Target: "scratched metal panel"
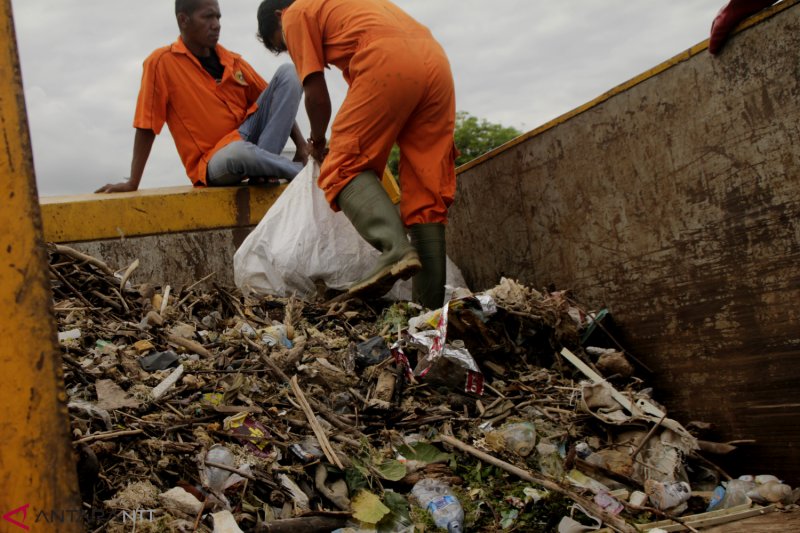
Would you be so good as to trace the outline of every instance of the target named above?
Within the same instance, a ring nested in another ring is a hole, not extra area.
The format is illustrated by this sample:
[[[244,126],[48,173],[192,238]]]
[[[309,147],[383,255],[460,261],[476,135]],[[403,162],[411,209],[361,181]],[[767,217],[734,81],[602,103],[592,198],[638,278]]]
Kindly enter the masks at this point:
[[[138,259],[141,264],[133,273],[130,279],[133,284],[149,283],[163,286],[169,284],[174,288],[185,287],[211,276],[202,286],[209,287],[215,282],[223,286],[233,286],[233,255],[252,227],[241,228],[175,233],[110,240],[102,240],[67,244],[75,249],[105,261],[112,269],[124,269]]]
[[[584,302],[596,307],[607,304],[621,327],[627,346],[654,370],[658,397],[680,421],[703,420],[718,424],[723,439],[758,439],[760,444],[737,456],[752,474],[775,473],[800,483],[800,386],[800,126],[800,5],[795,5],[738,35],[717,59],[704,51],[459,174],[457,203],[452,209],[447,249],[474,288],[489,288],[504,275],[541,287],[572,288]]]

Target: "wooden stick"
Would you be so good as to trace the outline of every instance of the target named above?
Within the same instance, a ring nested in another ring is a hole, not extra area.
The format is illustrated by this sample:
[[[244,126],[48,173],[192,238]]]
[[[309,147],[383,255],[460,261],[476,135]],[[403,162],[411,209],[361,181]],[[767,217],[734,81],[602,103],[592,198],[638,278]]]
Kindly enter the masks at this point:
[[[666,413],[650,430],[645,436],[634,451],[631,456],[631,458],[635,458],[644,446],[649,440],[653,435],[658,428],[659,428],[666,417]]]
[[[58,244],[53,244],[55,251],[60,254],[70,256],[76,259],[90,264],[96,267],[113,277],[114,273],[108,265],[102,261],[94,257],[82,253],[70,247]]]
[[[603,325],[601,321],[593,317],[592,322],[604,332],[614,344],[616,344],[619,351],[632,359],[644,369],[647,373],[652,375],[654,372],[643,362],[623,347],[623,345],[615,339],[607,328]],[[590,314],[588,310],[582,307],[579,303],[568,297],[565,299],[573,306],[579,309],[579,311],[588,317]]]
[[[310,403],[326,420],[338,429],[345,432],[354,433],[358,436],[363,436],[351,424],[344,420],[322,403],[311,397]],[[291,380],[266,353],[262,353],[262,360],[276,377],[289,385]]]
[[[332,531],[345,526],[349,517],[315,516],[304,517],[277,520],[261,525],[255,530],[260,533],[319,533]]]
[[[185,367],[181,364],[176,368],[160,383],[151,390],[150,395],[152,399],[159,400],[170,388],[174,386],[184,373]]]
[[[529,472],[499,459],[473,447],[451,436],[441,435],[440,439],[444,442],[485,462],[502,469],[526,481],[540,485],[548,489],[566,496],[582,506],[594,515],[599,517],[614,530],[624,533],[637,533],[637,529],[631,526],[621,519],[608,513],[592,501],[571,491],[552,481],[536,476]]]
[[[126,270],[121,278],[119,288],[120,288],[120,292],[124,292],[125,286],[126,283],[134,271],[139,267],[140,263],[138,257]]]
[[[693,452],[689,455],[693,458],[703,463],[713,469],[717,471],[722,477],[728,481],[733,480],[732,476],[720,467],[711,461],[702,456],[701,453]]]
[[[212,359],[214,355],[200,344],[194,341],[172,334],[166,334],[165,336],[167,341],[191,351],[205,358]]]
[[[198,530],[200,523],[201,520],[206,511],[204,506],[203,506],[198,513],[195,519],[195,521],[193,525],[192,533],[194,533]]]
[[[646,511],[681,525],[693,533],[700,533],[697,529],[688,524],[685,520],[669,514],[657,508],[648,506],[634,506],[629,504],[623,503],[624,507],[638,511]]]
[[[295,395],[310,424],[315,435],[327,459],[341,470],[345,469],[332,447],[323,429],[310,406],[301,388],[295,375],[290,379],[290,384]]]
[[[575,457],[574,464],[577,469],[591,477],[599,475],[638,489],[643,489],[643,485],[642,483],[631,478],[618,473],[605,467],[588,462],[578,457]]]
[[[51,267],[50,270],[57,278],[73,292],[75,296],[83,302],[87,307],[91,309],[95,309],[95,307],[89,300],[84,297],[82,293],[75,288],[62,274],[55,269]]]
[[[171,289],[171,285],[166,285],[163,293],[162,302],[159,314],[163,317],[165,312],[168,305]]]
[[[178,309],[192,296],[192,289],[216,275],[216,272],[212,272],[212,273],[197,281],[188,287],[182,290],[187,294],[180,300],[176,304],[174,309]]]
[[[73,442],[73,444],[80,444],[97,441],[106,440],[112,440],[119,437],[137,435],[145,432],[141,429],[133,430],[114,431],[94,434],[80,439]]]
[[[236,474],[242,477],[251,481],[258,481],[258,479],[254,476],[238,470],[234,467],[227,465],[219,463],[208,461],[204,461],[204,465],[215,468]]]

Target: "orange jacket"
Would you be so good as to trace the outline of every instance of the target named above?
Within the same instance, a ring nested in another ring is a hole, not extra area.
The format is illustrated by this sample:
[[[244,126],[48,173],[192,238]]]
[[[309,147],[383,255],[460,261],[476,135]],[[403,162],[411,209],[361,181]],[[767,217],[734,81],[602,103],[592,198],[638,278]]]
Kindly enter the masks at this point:
[[[268,85],[241,56],[227,50],[218,44],[215,49],[225,70],[219,85],[207,72],[179,38],[176,42],[153,52],[144,62],[144,69],[133,126],[142,129],[149,129],[158,134],[166,121],[174,140],[180,157],[185,167],[187,175],[195,186],[205,185],[207,163],[217,151],[233,141],[242,140],[237,130],[244,120],[257,109],[256,99]]]
[[[391,2],[379,1],[347,0],[332,2],[325,0],[297,0],[284,11],[282,18],[288,50],[296,66],[301,84],[309,74],[323,71],[325,66],[334,65],[340,69],[349,85],[355,73],[350,73],[350,62],[356,52],[371,42],[382,37],[399,36],[421,36],[433,38],[429,30]]]

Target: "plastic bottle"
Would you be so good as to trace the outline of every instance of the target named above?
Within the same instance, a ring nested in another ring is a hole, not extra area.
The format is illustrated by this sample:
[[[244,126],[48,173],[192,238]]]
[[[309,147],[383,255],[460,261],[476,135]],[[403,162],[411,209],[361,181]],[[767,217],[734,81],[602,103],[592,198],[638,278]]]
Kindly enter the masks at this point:
[[[563,460],[556,445],[543,441],[535,447],[539,456],[539,468],[542,473],[555,479],[559,479],[564,476]]]
[[[287,333],[287,327],[282,324],[278,324],[266,328],[260,331],[262,336],[261,339],[263,343],[271,347],[275,346],[279,344],[287,348],[292,348],[293,344],[289,339]]]
[[[487,444],[498,451],[503,450],[508,450],[522,457],[526,457],[531,454],[536,444],[536,430],[534,425],[529,422],[522,422],[520,423],[513,423],[505,425],[499,429],[487,433],[486,438]]]
[[[669,483],[650,480],[646,480],[644,484],[645,491],[653,505],[660,510],[666,510],[677,506],[688,500],[691,495],[691,488],[689,484],[685,482],[675,482]]]
[[[423,479],[415,484],[411,492],[418,502],[420,506],[428,510],[437,526],[445,529],[449,532],[461,532],[464,519],[464,512],[460,503],[446,483],[436,479]]]

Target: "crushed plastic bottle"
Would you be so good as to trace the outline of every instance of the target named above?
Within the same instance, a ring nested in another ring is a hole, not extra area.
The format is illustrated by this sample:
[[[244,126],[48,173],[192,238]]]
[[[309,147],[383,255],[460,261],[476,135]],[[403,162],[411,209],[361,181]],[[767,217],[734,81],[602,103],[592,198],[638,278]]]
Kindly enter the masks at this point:
[[[559,452],[559,446],[542,440],[536,447],[539,458],[539,468],[542,473],[553,478],[558,479],[564,476],[563,458]]]
[[[287,348],[292,348],[293,344],[291,340],[289,340],[287,333],[287,327],[282,324],[277,324],[261,330],[261,338],[262,342],[271,347],[273,347],[279,344]]]
[[[449,533],[461,532],[464,519],[464,512],[460,503],[446,483],[436,479],[424,479],[414,484],[411,493],[416,499],[420,506],[428,510],[437,526],[446,529]]]
[[[657,508],[661,510],[665,510],[677,507],[688,500],[691,495],[691,488],[689,484],[685,482],[675,482],[671,483],[659,482],[652,480],[646,480],[644,484],[645,491],[649,497],[651,503]]]
[[[489,446],[498,451],[507,450],[512,452],[522,457],[526,457],[530,455],[536,445],[536,430],[534,425],[529,422],[522,422],[508,424],[486,434],[486,441]]]

